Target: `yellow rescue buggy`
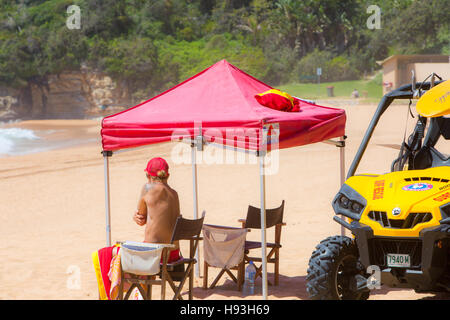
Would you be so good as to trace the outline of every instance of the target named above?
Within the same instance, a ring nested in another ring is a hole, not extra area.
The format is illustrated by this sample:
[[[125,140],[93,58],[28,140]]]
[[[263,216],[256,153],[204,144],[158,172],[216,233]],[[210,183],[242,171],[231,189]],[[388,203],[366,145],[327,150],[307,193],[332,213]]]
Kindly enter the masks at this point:
[[[310,258],[307,277],[307,291],[311,299],[368,299],[371,289],[382,284],[391,287],[411,288],[419,292],[450,291],[450,157],[435,148],[439,139],[450,140],[450,81],[439,81],[435,83],[433,74],[430,82],[413,82],[387,94],[383,97],[371,122],[350,168],[347,179],[334,199],[332,205],[335,212],[334,220],[352,232],[352,237],[340,236],[332,236],[322,241],[317,245]],[[395,99],[413,99],[419,98],[416,108],[419,115],[414,131],[402,145],[398,158],[393,161],[390,174],[355,174],[357,168],[380,117]]]

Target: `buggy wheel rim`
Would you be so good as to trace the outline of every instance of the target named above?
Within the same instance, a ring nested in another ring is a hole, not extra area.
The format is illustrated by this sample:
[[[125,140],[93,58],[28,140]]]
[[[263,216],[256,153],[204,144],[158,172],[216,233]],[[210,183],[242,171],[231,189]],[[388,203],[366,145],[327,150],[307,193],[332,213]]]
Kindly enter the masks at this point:
[[[355,257],[350,256],[346,256],[338,263],[335,274],[334,281],[335,287],[335,291],[339,300],[343,300],[350,291],[349,288],[350,278],[355,275],[356,271],[356,264]]]

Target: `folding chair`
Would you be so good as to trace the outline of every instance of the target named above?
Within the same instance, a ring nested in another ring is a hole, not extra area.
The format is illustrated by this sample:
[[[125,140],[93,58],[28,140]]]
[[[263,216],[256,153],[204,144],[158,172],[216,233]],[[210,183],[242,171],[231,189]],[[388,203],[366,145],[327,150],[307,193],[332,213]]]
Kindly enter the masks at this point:
[[[208,289],[208,267],[222,268],[218,275],[212,283],[210,289],[214,288],[219,280],[225,272],[228,274],[237,285],[240,292],[244,278],[244,249],[246,233],[250,230],[243,228],[237,228],[221,226],[203,225],[204,263],[204,273],[203,288]],[[233,274],[230,270],[237,270],[237,279]]]
[[[163,261],[167,261],[168,250],[175,247],[173,244],[156,244],[133,242],[120,242],[122,246],[121,251],[121,277],[118,295],[118,300],[127,300],[130,296],[134,288],[137,288],[144,300],[151,300],[152,292],[152,285],[161,285],[161,299],[165,300],[165,283],[166,279],[157,280],[156,278],[162,267],[163,271],[166,267],[164,264],[160,264],[161,256]],[[125,282],[131,284],[124,298],[124,286]],[[155,254],[151,254],[151,250],[155,250]]]
[[[266,209],[266,230],[274,226],[275,226],[275,238],[273,243],[267,243],[267,248],[271,249],[267,257],[267,263],[271,263],[274,264],[274,284],[278,286],[279,280],[279,251],[281,247],[281,227],[286,225],[283,221],[284,206],[285,202],[284,199],[280,207],[272,209]],[[246,219],[239,219],[238,221],[242,223],[242,228],[257,229],[261,229],[261,220],[260,209],[249,205]],[[258,262],[262,262],[262,257],[250,257],[249,254],[251,250],[257,249],[261,249],[261,242],[253,241],[245,241],[245,250],[244,259],[246,264],[251,261]],[[256,268],[257,270],[255,278],[262,275],[262,265]]]
[[[161,273],[161,277],[166,279],[175,294],[173,300],[180,299],[178,300],[183,300],[181,296],[181,291],[187,279],[189,278],[189,300],[192,300],[192,293],[194,277],[194,270],[193,266],[198,262],[195,258],[195,253],[198,246],[199,240],[201,240],[200,233],[202,229],[205,212],[204,210],[200,219],[192,220],[182,218],[181,216],[177,218],[171,241],[172,245],[176,241],[185,240],[189,240],[189,258],[183,258],[171,263],[167,263],[168,257],[167,255],[162,263],[166,264],[166,268],[162,268]],[[183,266],[187,265],[186,270],[181,272],[177,270],[179,266]],[[178,286],[175,285],[175,281],[179,282]]]

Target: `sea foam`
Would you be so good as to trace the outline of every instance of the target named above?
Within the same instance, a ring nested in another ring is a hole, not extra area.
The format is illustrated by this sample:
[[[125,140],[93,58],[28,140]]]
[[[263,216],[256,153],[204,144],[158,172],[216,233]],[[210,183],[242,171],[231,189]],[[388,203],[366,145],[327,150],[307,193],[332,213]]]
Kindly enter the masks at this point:
[[[16,128],[0,128],[0,155],[11,154],[16,154],[16,150],[22,150],[25,146],[30,144],[32,141],[40,139],[33,130],[28,129]]]

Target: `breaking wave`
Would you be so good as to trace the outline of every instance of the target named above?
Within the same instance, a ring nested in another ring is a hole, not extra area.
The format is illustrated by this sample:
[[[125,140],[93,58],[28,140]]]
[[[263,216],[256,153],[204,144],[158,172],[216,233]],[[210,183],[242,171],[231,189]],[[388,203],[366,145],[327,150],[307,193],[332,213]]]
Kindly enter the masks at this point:
[[[33,141],[40,139],[33,130],[28,129],[14,128],[0,128],[0,154],[3,155],[7,154],[9,155],[13,154],[17,154],[26,147],[31,145]]]

